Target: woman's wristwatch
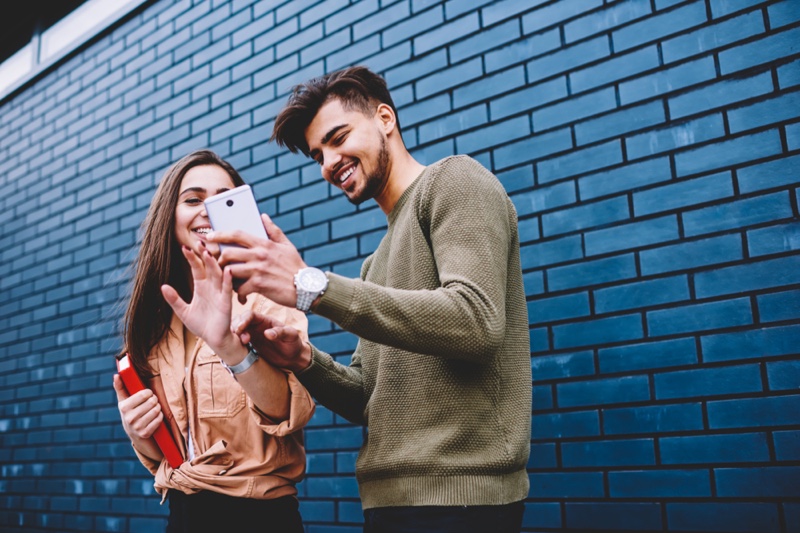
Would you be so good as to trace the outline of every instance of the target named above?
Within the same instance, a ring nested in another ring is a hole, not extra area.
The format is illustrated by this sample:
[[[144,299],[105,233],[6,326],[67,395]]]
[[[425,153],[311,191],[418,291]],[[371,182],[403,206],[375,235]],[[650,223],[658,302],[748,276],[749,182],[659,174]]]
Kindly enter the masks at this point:
[[[236,379],[236,375],[244,372],[248,369],[259,359],[259,356],[253,345],[248,343],[249,352],[244,359],[240,363],[233,365],[226,364],[225,361],[220,358],[222,364]]]

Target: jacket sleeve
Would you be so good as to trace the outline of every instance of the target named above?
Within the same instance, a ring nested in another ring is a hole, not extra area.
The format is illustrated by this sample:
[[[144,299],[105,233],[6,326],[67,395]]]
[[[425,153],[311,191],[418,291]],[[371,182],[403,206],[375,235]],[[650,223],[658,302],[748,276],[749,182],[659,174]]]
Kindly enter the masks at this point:
[[[331,274],[329,286],[314,312],[334,321],[344,329],[368,340],[411,352],[479,363],[483,362],[502,345],[505,328],[505,296],[507,275],[514,246],[518,246],[515,210],[498,179],[473,159],[461,156],[449,159],[422,183],[422,201],[415,207],[420,226],[426,231],[439,279],[439,287],[425,290],[402,290]],[[411,266],[415,257],[408,256],[407,260]]]
[[[258,424],[264,432],[274,436],[286,436],[305,427],[315,412],[315,404],[309,392],[292,372],[284,370],[288,381],[290,396],[290,410],[288,419],[277,423],[263,413],[249,400],[250,409]]]

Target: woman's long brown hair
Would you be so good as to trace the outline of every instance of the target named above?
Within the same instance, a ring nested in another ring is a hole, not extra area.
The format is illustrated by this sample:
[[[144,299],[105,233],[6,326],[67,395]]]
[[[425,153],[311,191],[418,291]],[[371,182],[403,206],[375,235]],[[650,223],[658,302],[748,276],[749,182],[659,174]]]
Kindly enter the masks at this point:
[[[145,380],[152,377],[153,371],[147,360],[150,352],[169,330],[173,311],[162,296],[160,286],[166,283],[174,287],[185,301],[191,299],[188,265],[180,250],[175,234],[175,215],[182,179],[190,168],[203,165],[217,165],[229,174],[235,186],[243,185],[244,181],[233,167],[211,150],[198,150],[187,155],[172,165],[165,173],[156,191],[145,219],[142,224],[142,240],[138,256],[134,263],[134,271],[131,287],[131,296],[124,316],[123,337],[123,353],[129,353],[133,365],[139,375]]]

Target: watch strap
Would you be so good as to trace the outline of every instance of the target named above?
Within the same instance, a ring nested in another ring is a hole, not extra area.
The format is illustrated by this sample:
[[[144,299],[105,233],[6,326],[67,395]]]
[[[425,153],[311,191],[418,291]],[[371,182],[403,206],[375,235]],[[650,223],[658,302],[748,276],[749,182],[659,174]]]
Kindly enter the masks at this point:
[[[234,377],[238,374],[242,373],[251,367],[259,359],[259,355],[253,346],[249,343],[249,352],[243,360],[235,365],[229,365],[225,363],[225,361],[220,358],[220,360],[223,365]]]

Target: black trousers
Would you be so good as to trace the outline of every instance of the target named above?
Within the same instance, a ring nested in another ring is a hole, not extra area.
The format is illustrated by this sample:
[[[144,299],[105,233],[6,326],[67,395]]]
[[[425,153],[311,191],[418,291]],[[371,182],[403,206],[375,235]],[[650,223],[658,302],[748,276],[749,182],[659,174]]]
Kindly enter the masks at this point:
[[[175,490],[168,490],[169,512],[166,533],[201,533],[206,531],[248,533],[303,533],[302,519],[298,510],[299,502],[294,496],[288,496],[271,500],[262,500],[232,497],[209,491],[202,491],[191,496]]]
[[[524,503],[520,501],[511,504],[492,506],[451,506],[389,507],[368,509],[364,511],[364,533],[520,533],[524,511]]]

